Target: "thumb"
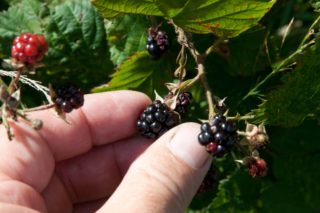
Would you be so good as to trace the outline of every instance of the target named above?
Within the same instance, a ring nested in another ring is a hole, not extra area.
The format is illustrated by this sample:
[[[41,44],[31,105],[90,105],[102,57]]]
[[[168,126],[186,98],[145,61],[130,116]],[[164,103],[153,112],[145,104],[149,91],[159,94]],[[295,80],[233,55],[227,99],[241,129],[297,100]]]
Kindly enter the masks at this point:
[[[123,180],[117,189],[114,193],[100,210],[100,212],[150,212],[154,213],[161,212],[183,212],[190,203],[210,166],[211,159],[204,147],[200,146],[197,140],[197,136],[200,131],[200,125],[195,123],[185,123],[169,131],[154,143],[138,158],[133,162]]]

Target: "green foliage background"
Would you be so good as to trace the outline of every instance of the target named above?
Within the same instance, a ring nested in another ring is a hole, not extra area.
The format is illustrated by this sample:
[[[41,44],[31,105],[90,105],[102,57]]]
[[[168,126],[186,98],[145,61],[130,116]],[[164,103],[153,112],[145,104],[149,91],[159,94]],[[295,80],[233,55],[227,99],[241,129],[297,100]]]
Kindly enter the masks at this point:
[[[46,85],[50,83],[74,82],[79,85],[87,92],[98,92],[122,89],[131,89],[141,91],[154,98],[154,89],[163,96],[168,92],[163,83],[174,81],[173,74],[176,67],[175,60],[180,48],[175,39],[174,28],[165,22],[170,18],[178,25],[192,34],[195,45],[200,51],[205,51],[220,35],[229,38],[228,47],[210,55],[206,61],[206,66],[209,83],[215,94],[220,97],[228,97],[226,103],[230,110],[231,115],[236,113],[245,114],[252,111],[257,115],[256,122],[265,122],[271,143],[261,154],[269,163],[269,176],[259,179],[252,179],[242,168],[238,169],[230,155],[216,162],[220,181],[210,192],[195,198],[187,212],[320,212],[320,208],[317,203],[320,199],[320,172],[318,168],[320,161],[320,71],[320,42],[300,53],[292,62],[297,62],[293,69],[287,69],[272,78],[247,99],[242,98],[282,61],[287,59],[297,48],[313,22],[319,15],[320,1],[288,0],[269,1],[265,0],[153,0],[95,0],[93,6],[88,0],[49,0],[45,1],[29,0],[0,1],[0,50],[3,58],[9,58],[12,39],[24,31],[44,34],[48,40],[50,48],[44,62],[46,66],[30,77],[41,81]],[[163,22],[161,28],[167,31],[171,39],[169,52],[161,59],[157,61],[151,60],[145,49],[147,29]],[[201,86],[196,84],[192,89],[194,100],[187,120],[205,119],[207,115],[207,106]],[[24,101],[27,106],[32,106],[42,102],[29,87],[25,87]],[[195,65],[189,54],[187,78],[191,78],[196,74]],[[293,17],[294,21],[285,40],[282,34]],[[319,25],[316,25],[313,37],[318,40]]]

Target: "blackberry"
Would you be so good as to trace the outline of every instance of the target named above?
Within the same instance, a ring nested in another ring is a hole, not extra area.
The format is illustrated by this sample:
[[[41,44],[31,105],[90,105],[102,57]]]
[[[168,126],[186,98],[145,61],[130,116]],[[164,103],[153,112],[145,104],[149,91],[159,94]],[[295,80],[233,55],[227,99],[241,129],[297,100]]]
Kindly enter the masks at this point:
[[[146,107],[146,108],[140,116],[137,122],[137,127],[140,133],[144,136],[148,138],[156,138],[160,136],[173,127],[180,123],[180,115],[175,112],[171,110],[170,109],[166,104],[161,102],[162,101],[156,100],[158,101],[155,101],[151,104]]]
[[[163,31],[151,28],[150,30],[149,28],[149,35],[147,39],[147,43],[146,47],[150,55],[151,55],[152,59],[159,59],[167,50],[169,46],[168,38],[167,34]]]
[[[178,95],[176,106],[174,110],[180,114],[181,115],[186,114],[189,106],[192,99],[192,94],[189,92],[182,92],[182,93]]]
[[[55,95],[52,99],[58,109],[62,110],[63,112],[68,113],[72,111],[73,109],[77,109],[83,105],[84,101],[84,96],[83,94],[77,86],[70,84],[69,85],[65,85],[61,86],[56,89],[55,90]]]
[[[203,123],[201,126],[201,131],[199,135],[198,136],[198,140],[200,144],[206,147],[207,152],[214,155],[218,157],[222,157],[225,154],[230,151],[232,147],[237,140],[237,132],[236,124],[232,122],[227,120],[226,117],[220,114],[217,114],[210,123]]]
[[[243,159],[244,164],[248,169],[249,175],[253,177],[253,178],[258,177],[263,177],[267,175],[267,169],[268,171],[267,164],[264,159],[260,158],[251,157],[247,157]]]
[[[33,65],[44,57],[44,55],[48,50],[48,44],[45,39],[42,35],[29,33],[24,33],[14,39],[13,44],[11,51],[11,54],[14,59],[23,63]]]

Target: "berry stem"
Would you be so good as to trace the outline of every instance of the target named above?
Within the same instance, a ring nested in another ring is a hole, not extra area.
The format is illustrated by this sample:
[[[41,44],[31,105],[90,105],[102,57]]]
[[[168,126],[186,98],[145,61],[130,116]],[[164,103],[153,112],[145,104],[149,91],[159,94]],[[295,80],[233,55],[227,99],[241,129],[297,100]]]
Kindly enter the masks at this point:
[[[19,68],[17,71],[16,75],[13,78],[9,85],[9,88],[8,89],[10,94],[11,94],[17,89],[18,85],[17,85],[18,83],[23,70],[22,68]]]
[[[189,50],[195,61],[197,65],[197,75],[186,85],[184,89],[190,88],[194,84],[200,80],[201,83],[205,90],[209,111],[209,120],[210,120],[214,117],[215,113],[214,109],[215,107],[214,101],[212,97],[213,97],[213,93],[210,88],[206,75],[204,63],[206,58],[207,54],[200,54],[191,41],[191,37],[189,34],[185,33],[183,29],[174,24],[175,23],[171,20],[170,22],[174,27],[177,34],[177,39],[178,43],[182,46],[184,46]]]
[[[44,110],[49,109],[55,107],[55,104],[53,103],[45,105],[40,105],[42,106],[32,108],[24,109],[24,112],[31,112]]]
[[[255,118],[255,115],[250,114],[242,116],[238,114],[239,115],[237,115],[233,117],[228,117],[228,120],[232,120],[237,121],[243,120],[247,121],[245,120],[250,120]]]
[[[218,47],[221,43],[226,43],[229,41],[223,37],[219,37],[215,42],[214,40],[214,43],[208,48],[207,49],[205,52],[205,56],[207,57],[209,55],[213,52],[219,51],[218,50],[217,46]]]
[[[41,86],[41,82],[34,80],[30,79],[27,77],[18,73],[20,71],[11,71],[1,70],[0,68],[0,75],[5,76],[11,77],[17,79],[17,75],[19,75],[19,77],[18,79],[21,83],[26,84],[40,92],[43,93],[49,103],[53,102],[51,100],[51,98],[49,94],[48,95],[49,90],[48,88],[42,85]],[[10,89],[10,86],[9,87]]]
[[[318,18],[313,22],[308,30],[307,34],[305,36],[302,40],[299,46],[300,49],[310,37],[310,36],[314,34],[314,30],[315,26],[319,23],[320,20],[320,16],[318,16]]]

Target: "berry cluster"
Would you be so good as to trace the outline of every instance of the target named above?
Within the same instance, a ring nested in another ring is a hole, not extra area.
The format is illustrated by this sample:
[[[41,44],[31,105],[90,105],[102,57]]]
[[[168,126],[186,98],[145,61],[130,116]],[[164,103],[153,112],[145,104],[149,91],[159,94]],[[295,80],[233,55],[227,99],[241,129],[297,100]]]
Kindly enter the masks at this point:
[[[251,160],[247,160],[246,165],[248,169],[249,175],[253,177],[262,177],[267,175],[267,164],[264,159],[258,158],[253,158],[253,157],[249,159]]]
[[[72,111],[74,109],[76,109],[82,106],[84,102],[84,96],[80,89],[74,85],[66,85],[58,87],[55,91],[55,96],[52,98],[58,109],[60,109],[64,112],[68,113]]]
[[[25,64],[33,65],[44,57],[44,55],[48,50],[48,44],[45,39],[42,35],[28,33],[24,33],[14,39],[13,44],[11,51],[11,54],[13,58]]]
[[[147,44],[146,47],[149,53],[153,59],[159,59],[167,50],[169,46],[169,43],[167,34],[163,31],[153,29],[149,31],[149,35],[147,40]]]
[[[177,100],[176,106],[174,110],[180,114],[181,115],[186,114],[187,112],[187,110],[189,106],[192,99],[192,94],[189,92],[183,92],[178,95]]]
[[[141,115],[137,122],[137,126],[140,133],[144,136],[150,138],[156,138],[160,136],[171,128],[175,126],[180,123],[180,115],[175,112],[170,110],[170,108],[164,103],[158,100],[157,100],[152,103],[153,104],[148,105]]]
[[[201,145],[206,146],[206,149],[209,153],[214,155],[218,157],[221,157],[226,153],[231,150],[231,149],[233,145],[237,140],[236,124],[234,122],[228,121],[227,121],[226,117],[220,114],[217,114],[213,119],[210,124],[208,123],[203,123],[201,126],[201,132],[198,136],[198,140]]]

